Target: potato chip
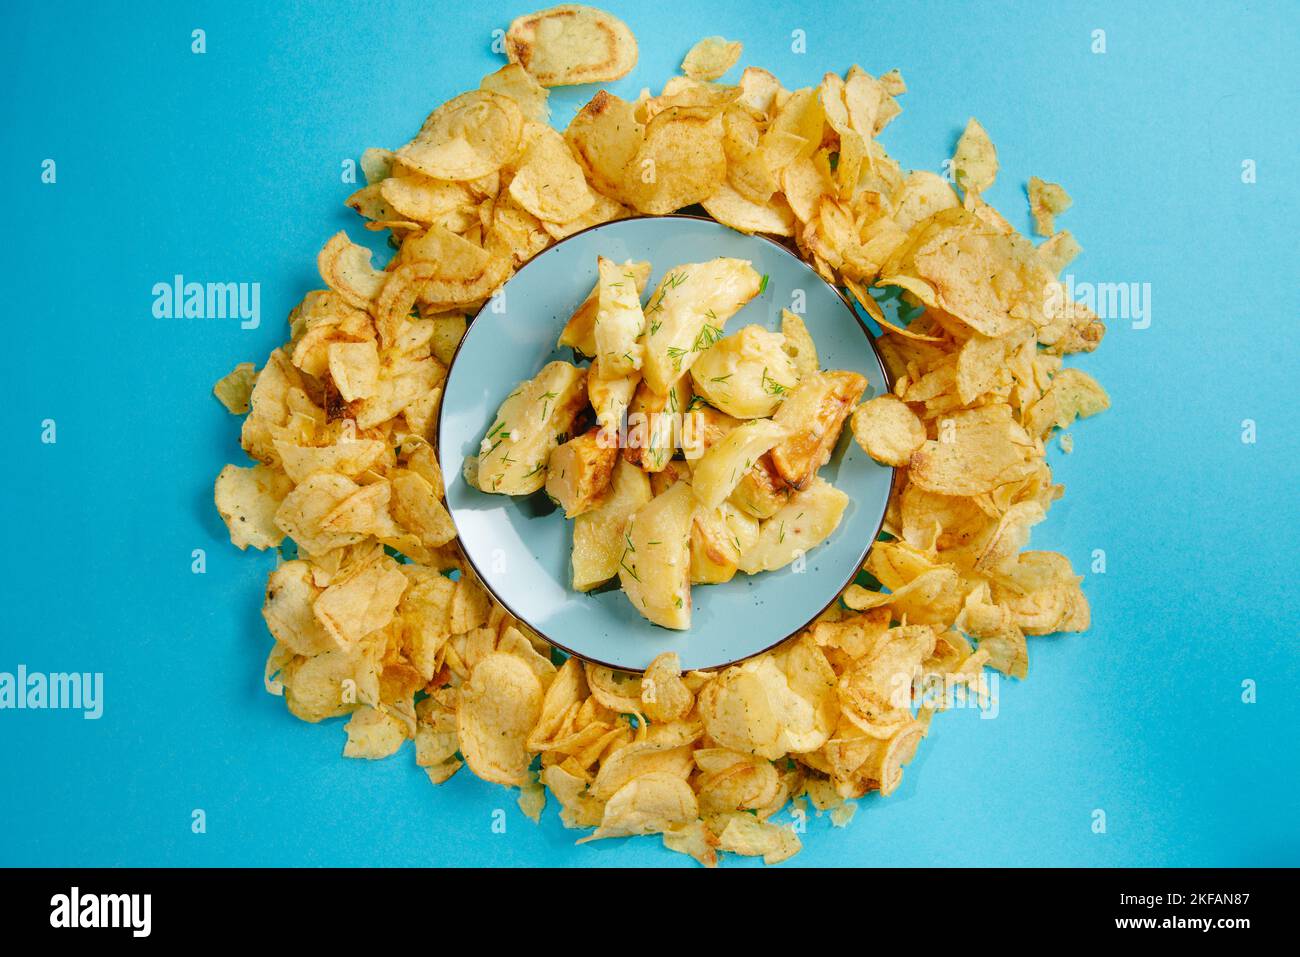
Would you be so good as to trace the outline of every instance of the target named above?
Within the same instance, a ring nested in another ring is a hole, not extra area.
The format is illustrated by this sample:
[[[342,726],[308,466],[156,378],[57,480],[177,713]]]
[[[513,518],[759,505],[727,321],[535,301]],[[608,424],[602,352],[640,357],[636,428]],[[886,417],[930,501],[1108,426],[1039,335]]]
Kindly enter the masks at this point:
[[[623,22],[609,13],[590,7],[575,4],[557,6],[518,18],[512,22],[505,38],[506,52],[511,62],[521,64],[544,88],[615,80],[627,75],[636,64],[638,52],[635,37]]]
[[[1072,205],[1072,200],[1068,193],[1058,184],[1045,181],[1035,176],[1031,176],[1028,185],[1028,194],[1037,232],[1042,236],[1051,237],[1055,234],[1054,216],[1062,213]]]
[[[328,635],[344,650],[349,652],[366,636],[388,625],[397,609],[398,602],[407,585],[407,580],[393,560],[385,557],[382,561],[362,569],[343,580],[332,584],[322,592],[313,605],[313,613]]]
[[[262,614],[269,629],[275,638],[294,653],[309,657],[340,648],[338,642],[331,637],[314,615],[313,605],[323,590],[314,582],[311,566],[307,561],[289,561],[275,569],[268,579]]]
[[[851,422],[854,437],[860,446],[874,459],[884,464],[899,467],[907,466],[912,456],[926,441],[926,431],[924,425],[905,403],[890,395],[883,395],[872,399],[855,410]]]
[[[484,89],[461,94],[441,106],[430,115],[415,138],[396,152],[397,159],[407,166],[435,179],[458,181],[474,180],[496,171],[514,156],[519,147],[523,128],[523,115],[515,99]]]
[[[351,242],[343,231],[332,237],[318,255],[318,269],[323,280],[349,304],[360,309],[367,309],[377,297],[389,278],[387,273],[373,268],[371,251]]]
[[[523,160],[509,187],[510,195],[525,209],[540,219],[563,223],[577,218],[592,206],[594,199],[586,184],[582,169],[572,155],[562,136],[548,126],[530,121],[526,127]]]
[[[292,484],[286,476],[264,465],[259,464],[248,468],[226,465],[217,478],[214,495],[216,506],[230,533],[232,543],[242,550],[250,546],[260,550],[279,546],[285,532],[276,523],[275,518],[286,496],[290,494]]]
[[[958,143],[953,158],[953,169],[957,184],[965,190],[979,194],[993,185],[998,169],[997,152],[987,133],[977,120],[971,117]]]
[[[383,710],[365,706],[355,712],[345,727],[348,739],[343,752],[345,757],[369,759],[374,760],[388,757],[395,753],[407,739],[405,727],[402,722]]]
[[[739,41],[728,41],[719,36],[712,36],[699,40],[687,54],[681,65],[682,72],[693,79],[711,81],[719,78],[734,66],[739,59],[743,48]]]
[[[709,215],[726,225],[743,233],[760,233],[778,236],[794,236],[795,217],[788,203],[780,196],[775,196],[765,204],[756,203],[740,194],[724,181],[702,204]]]
[[[526,118],[541,123],[546,123],[549,119],[549,108],[548,103],[549,91],[518,63],[512,62],[495,72],[484,77],[480,84],[480,88],[509,97],[515,101]]]
[[[644,139],[624,174],[623,187],[629,203],[641,213],[662,215],[708,199],[716,193],[726,177],[726,160],[721,143],[721,120],[719,116],[701,116],[691,109],[674,107],[659,113],[646,126]]]
[[[912,481],[927,490],[952,495],[972,495],[987,491],[1024,475],[1030,447],[1023,429],[1013,421],[1010,408],[1003,404],[995,404],[957,413],[940,425],[940,438],[927,441],[912,457],[910,475]]]
[[[540,681],[524,662],[511,655],[493,652],[479,662],[462,688],[457,713],[457,733],[465,760],[476,775],[486,780],[511,786],[527,785],[530,756],[526,746],[526,739],[541,713],[543,694]]]
[[[600,826],[593,834],[580,840],[579,843],[605,838],[662,832],[695,819],[698,814],[698,805],[694,792],[684,779],[670,772],[652,772],[629,780],[606,803]]]
[[[212,392],[228,411],[236,415],[243,415],[251,409],[251,396],[257,377],[257,373],[252,363],[238,363],[231,372],[216,382]]]

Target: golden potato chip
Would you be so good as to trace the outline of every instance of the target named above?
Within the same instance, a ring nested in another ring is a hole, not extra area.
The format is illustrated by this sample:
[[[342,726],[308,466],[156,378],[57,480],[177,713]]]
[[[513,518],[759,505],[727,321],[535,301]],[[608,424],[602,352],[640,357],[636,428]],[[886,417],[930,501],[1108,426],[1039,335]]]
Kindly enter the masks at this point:
[[[839,696],[844,716],[870,737],[888,738],[913,720],[911,708],[913,682],[920,671],[922,662],[935,649],[935,633],[931,627],[924,625],[908,625],[889,629],[876,643],[870,652],[842,674],[839,680]]]
[[[624,22],[607,12],[583,5],[569,4],[550,8],[515,19],[506,34],[506,53],[511,62],[521,64],[542,86],[549,87],[611,81],[625,76],[636,65],[638,52],[635,38]]]
[[[407,739],[404,723],[383,710],[365,706],[353,713],[345,728],[348,739],[343,753],[345,757],[370,759],[374,760],[388,757],[395,753]]]
[[[719,78],[734,66],[739,59],[743,48],[739,41],[728,41],[719,36],[712,36],[699,40],[687,54],[681,65],[682,72],[693,79],[711,81]]]
[[[384,179],[378,186],[381,196],[392,211],[418,229],[421,224],[427,225],[436,224],[454,231],[464,231],[477,219],[474,213],[476,201],[467,183],[438,180],[413,171]]]
[[[854,437],[858,443],[873,459],[884,464],[899,467],[907,466],[913,453],[922,447],[926,439],[925,426],[906,404],[895,397],[887,394],[872,399],[857,408],[852,415],[851,425]]]
[[[1043,242],[1037,249],[1039,257],[1052,275],[1057,275],[1076,258],[1082,251],[1082,247],[1068,230],[1061,230]]]
[[[706,867],[716,867],[718,840],[708,828],[704,821],[697,820],[672,827],[663,832],[663,841],[666,848],[675,852],[687,854]]]
[[[549,91],[518,63],[512,62],[495,72],[484,77],[479,87],[512,98],[518,105],[526,118],[542,123],[547,123],[550,113],[548,103]]]
[[[311,555],[323,555],[331,550],[362,541],[366,536],[361,533],[340,530],[326,526],[325,521],[336,508],[359,490],[359,486],[344,476],[326,472],[318,472],[311,475],[287,494],[275,513],[274,520],[277,527],[295,541],[301,552]]]
[[[1068,193],[1058,184],[1045,181],[1035,176],[1030,176],[1028,194],[1037,232],[1043,236],[1050,237],[1055,234],[1054,216],[1064,212],[1072,205],[1072,200]]]
[[[593,188],[618,201],[625,201],[624,179],[644,141],[645,127],[636,115],[634,105],[601,89],[569,123],[565,136]]]
[[[688,823],[698,817],[698,803],[690,785],[682,778],[670,772],[652,772],[629,780],[606,803],[600,826],[595,832],[577,843],[583,843],[597,839],[663,832],[677,825]]]
[[[763,856],[765,864],[777,864],[796,854],[801,847],[801,841],[791,828],[760,820],[756,817],[745,813],[737,813],[724,816],[725,824],[718,834],[719,848],[745,856]],[[719,821],[710,826],[718,826]]]
[[[956,183],[968,192],[981,193],[993,185],[998,169],[997,152],[987,133],[977,120],[971,117],[957,145],[952,164]]]
[[[317,260],[319,273],[326,284],[352,306],[362,309],[367,309],[377,297],[388,279],[388,273],[373,268],[371,251],[350,241],[345,233],[341,231],[333,236],[322,249]]]
[[[481,88],[461,94],[436,109],[426,120],[416,137],[396,152],[397,159],[407,166],[435,179],[458,181],[474,180],[496,171],[514,156],[519,148],[523,126],[523,115],[515,99]]]
[[[407,580],[395,561],[385,556],[381,561],[362,569],[325,589],[313,604],[313,613],[326,632],[344,651],[350,651],[366,636],[388,625],[395,613],[401,596],[407,585]]]
[[[260,550],[278,546],[284,537],[284,532],[275,520],[278,511],[292,488],[292,482],[283,474],[262,464],[246,468],[230,465],[223,468],[216,481],[214,497],[217,508],[228,528],[232,543],[242,550],[250,546]]]
[[[344,438],[329,446],[300,446],[287,441],[277,440],[274,446],[284,472],[295,483],[302,483],[315,472],[327,471],[355,479],[364,472],[378,466],[388,450],[386,444],[380,440],[356,439]]]
[[[258,375],[252,363],[238,363],[231,372],[216,382],[212,392],[228,411],[236,415],[243,415],[251,409],[250,399]]]
[[[1030,449],[1028,437],[1012,417],[1010,408],[1004,404],[995,404],[955,414],[939,425],[939,438],[927,441],[911,458],[910,479],[925,490],[951,495],[972,495],[987,491],[1024,475]]]
[[[743,196],[724,181],[702,204],[710,216],[738,231],[749,234],[758,233],[780,236],[794,236],[795,216],[786,200],[777,194],[767,204],[758,204]]]
[[[285,563],[274,570],[268,579],[262,614],[269,629],[276,639],[296,654],[311,656],[338,649],[339,645],[326,631],[314,616],[313,607],[322,590],[314,581],[311,566],[307,561],[296,560]]]
[[[585,181],[582,169],[572,155],[561,134],[546,125],[530,121],[526,126],[523,160],[509,187],[510,195],[525,209],[540,219],[563,223],[574,219],[586,212],[594,203],[594,198]]]
[[[673,652],[667,652],[656,657],[643,674],[641,682],[641,697],[642,713],[654,722],[670,722],[685,718],[691,711],[694,705],[694,695],[682,680],[679,656]]]
[[[283,669],[286,705],[292,714],[304,721],[315,722],[349,713],[362,704],[377,704],[379,695],[378,674],[373,662],[365,656],[353,656],[341,651],[331,651],[302,660]]]
[[[486,656],[473,670],[467,683],[462,687],[457,712],[457,731],[462,753],[471,770],[485,780],[510,786],[523,786],[529,782],[528,767],[531,757],[526,746],[526,739],[541,713],[543,693],[540,681],[524,662],[512,655],[494,652]]]
[[[705,200],[716,193],[726,177],[726,161],[721,142],[721,120],[719,116],[703,117],[688,108],[673,107],[656,115],[646,126],[644,139],[625,174],[623,186],[630,204],[644,214],[662,215]]]
[[[343,399],[348,402],[370,397],[375,393],[379,375],[380,361],[377,347],[374,341],[342,342],[331,343],[328,348],[328,359],[330,376]]]

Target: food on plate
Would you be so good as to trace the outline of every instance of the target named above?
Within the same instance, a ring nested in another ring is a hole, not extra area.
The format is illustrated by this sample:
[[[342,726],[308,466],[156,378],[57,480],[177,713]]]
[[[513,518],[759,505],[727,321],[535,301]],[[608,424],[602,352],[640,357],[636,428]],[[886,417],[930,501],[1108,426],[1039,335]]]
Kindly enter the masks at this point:
[[[621,78],[637,63],[636,41],[623,21],[590,7],[562,6],[516,19],[506,36],[507,64],[432,111],[409,143],[360,155],[365,182],[345,203],[397,250],[387,261],[339,231],[316,259],[322,283],[289,313],[288,341],[258,363],[240,363],[212,391],[243,422],[239,439],[251,462],[222,469],[213,496],[235,547],[275,551],[261,610],[272,638],[264,685],[304,722],[347,717],[345,756],[376,761],[407,750],[435,785],[462,769],[518,791],[521,811],[536,819],[550,797],[566,827],[590,829],[589,839],[660,833],[665,847],[713,867],[723,851],[781,862],[800,848],[794,823],[815,809],[844,824],[862,796],[892,794],[939,710],[985,694],[984,669],[1025,677],[1031,636],[1087,630],[1091,609],[1067,558],[1030,547],[1032,531],[1063,492],[1047,460],[1052,437],[1110,406],[1104,388],[1070,361],[1099,347],[1106,328],[1058,279],[1082,247],[1054,221],[1071,203],[1060,186],[1031,177],[1027,194],[1041,244],[1035,245],[982,198],[1001,170],[991,136],[971,119],[943,176],[937,156],[908,171],[881,146],[879,133],[899,116],[906,85],[896,69],[874,75],[856,66],[796,90],[754,65],[729,84],[714,82],[735,64],[740,45],[710,37],[688,53],[682,74],[630,101],[598,89],[561,132],[548,128],[549,87]],[[854,440],[873,458],[898,470],[883,530],[858,581],[802,632],[756,658],[711,672],[683,672],[677,655],[660,655],[641,676],[564,657],[492,599],[461,552],[446,506],[436,427],[445,374],[469,321],[527,259],[575,232],[632,215],[670,213],[697,201],[719,223],[784,241],[829,282],[848,291],[874,326],[893,392],[864,402],[850,373],[824,372],[808,330],[793,311],[763,337],[724,325],[763,285],[744,263],[715,259],[707,274],[672,271],[647,295],[651,263],[621,262],[613,272],[631,273],[646,328],[638,337],[630,288],[595,286],[559,336],[576,361],[549,366],[502,407],[508,421],[484,423],[493,438],[465,471],[502,494],[551,493],[573,517],[572,587],[585,592],[626,577],[639,604],[668,626],[688,623],[692,588],[793,564],[833,530],[853,490],[832,488],[817,473],[849,416]],[[632,411],[694,413],[700,442],[645,424],[643,447],[608,453],[591,429],[616,429]],[[596,338],[601,308],[617,319],[605,336],[608,366]],[[613,345],[641,339],[640,366]]]
[[[839,441],[843,422],[867,385],[858,373],[815,370],[816,348],[802,321],[788,313],[782,325],[792,331],[807,376],[801,377],[784,335],[750,324],[727,337],[724,323],[759,291],[762,281],[748,262],[725,258],[670,268],[643,307],[638,290],[648,272],[599,256],[597,286],[575,316],[594,302],[595,357],[587,371],[557,360],[509,394],[482,439],[474,484],[483,492],[527,496],[542,487],[568,518],[575,518],[572,563],[574,589],[585,592],[614,577],[640,615],[662,627],[687,631],[691,623],[692,585],[726,583],[739,571],[751,574],[783,568],[826,540],[837,528],[849,499],[822,481],[804,493]],[[649,492],[616,467],[616,459],[649,475]],[[569,439],[575,420],[591,418],[598,425]],[[797,414],[786,416],[785,405],[798,399]],[[619,450],[624,411],[626,441]],[[691,343],[687,349],[663,342]]]

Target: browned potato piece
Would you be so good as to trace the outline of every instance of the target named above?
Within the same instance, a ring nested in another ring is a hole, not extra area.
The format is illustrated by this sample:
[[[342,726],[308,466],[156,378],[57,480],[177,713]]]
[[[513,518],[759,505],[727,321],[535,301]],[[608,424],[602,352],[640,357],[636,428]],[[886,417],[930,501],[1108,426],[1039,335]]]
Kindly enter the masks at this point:
[[[661,471],[650,474],[650,486],[654,496],[660,495],[679,480],[690,482],[692,474],[690,464],[684,460],[675,459],[668,462],[667,466]]]
[[[714,445],[720,441],[740,424],[739,420],[702,401],[695,403],[687,415],[690,419],[691,438],[699,444],[693,447],[683,438],[683,453],[687,459],[698,459]]]
[[[768,518],[789,500],[792,490],[778,474],[769,454],[764,454],[742,479],[728,500],[746,513],[760,519]]]
[[[674,421],[689,405],[692,397],[687,379],[683,377],[672,387],[667,395],[661,395],[653,391],[645,381],[641,382],[628,409],[627,445],[623,450],[624,458],[648,472],[662,471],[673,458],[675,447]]]
[[[551,455],[548,465],[545,489],[549,497],[564,509],[566,518],[573,518],[596,507],[609,486],[618,451],[616,445],[602,446],[599,429],[593,428],[559,446]]]
[[[771,450],[771,458],[776,471],[789,486],[801,490],[807,488],[818,471],[828,460],[839,438],[844,421],[858,403],[867,386],[867,380],[857,373],[846,371],[829,371],[808,377],[795,388],[776,413],[773,420],[788,430],[789,436]]]
[[[728,582],[735,575],[740,557],[740,550],[725,520],[725,514],[723,508],[707,509],[702,507],[697,509],[692,527],[690,541],[690,570],[692,584],[710,584]]]

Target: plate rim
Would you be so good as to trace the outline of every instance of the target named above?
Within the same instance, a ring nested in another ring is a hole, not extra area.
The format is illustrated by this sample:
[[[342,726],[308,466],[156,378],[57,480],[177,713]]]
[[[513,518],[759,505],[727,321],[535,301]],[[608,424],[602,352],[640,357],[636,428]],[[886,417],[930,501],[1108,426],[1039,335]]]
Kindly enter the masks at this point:
[[[876,345],[876,338],[848,296],[776,237],[758,233],[744,233],[709,216],[675,212],[661,215],[638,214],[588,226],[556,241],[526,259],[499,288],[503,288],[533,262],[572,239],[609,226],[635,220],[663,220],[676,219],[711,223],[740,235],[766,241],[797,262],[834,293],[855,320],[868,345],[888,392],[892,392],[894,383]],[[457,533],[458,548],[480,584],[498,604],[542,639],[567,655],[597,666],[632,674],[644,674],[646,668],[635,668],[603,661],[577,651],[554,639],[525,617],[517,613],[490,584],[466,549],[460,545],[461,530],[449,505],[446,510]],[[720,670],[751,660],[769,652],[795,637],[828,611],[840,598],[844,590],[855,580],[881,533],[888,510],[889,496],[887,494],[873,534],[864,546],[850,575],[836,590],[833,597],[797,629],[761,649],[725,662],[692,670],[701,671]],[[490,296],[467,322],[466,329],[448,363],[444,383],[448,383],[472,328],[493,300]],[[442,472],[441,443],[446,405],[440,401],[434,447]],[[897,467],[875,463],[890,470],[890,496],[897,478]]]

